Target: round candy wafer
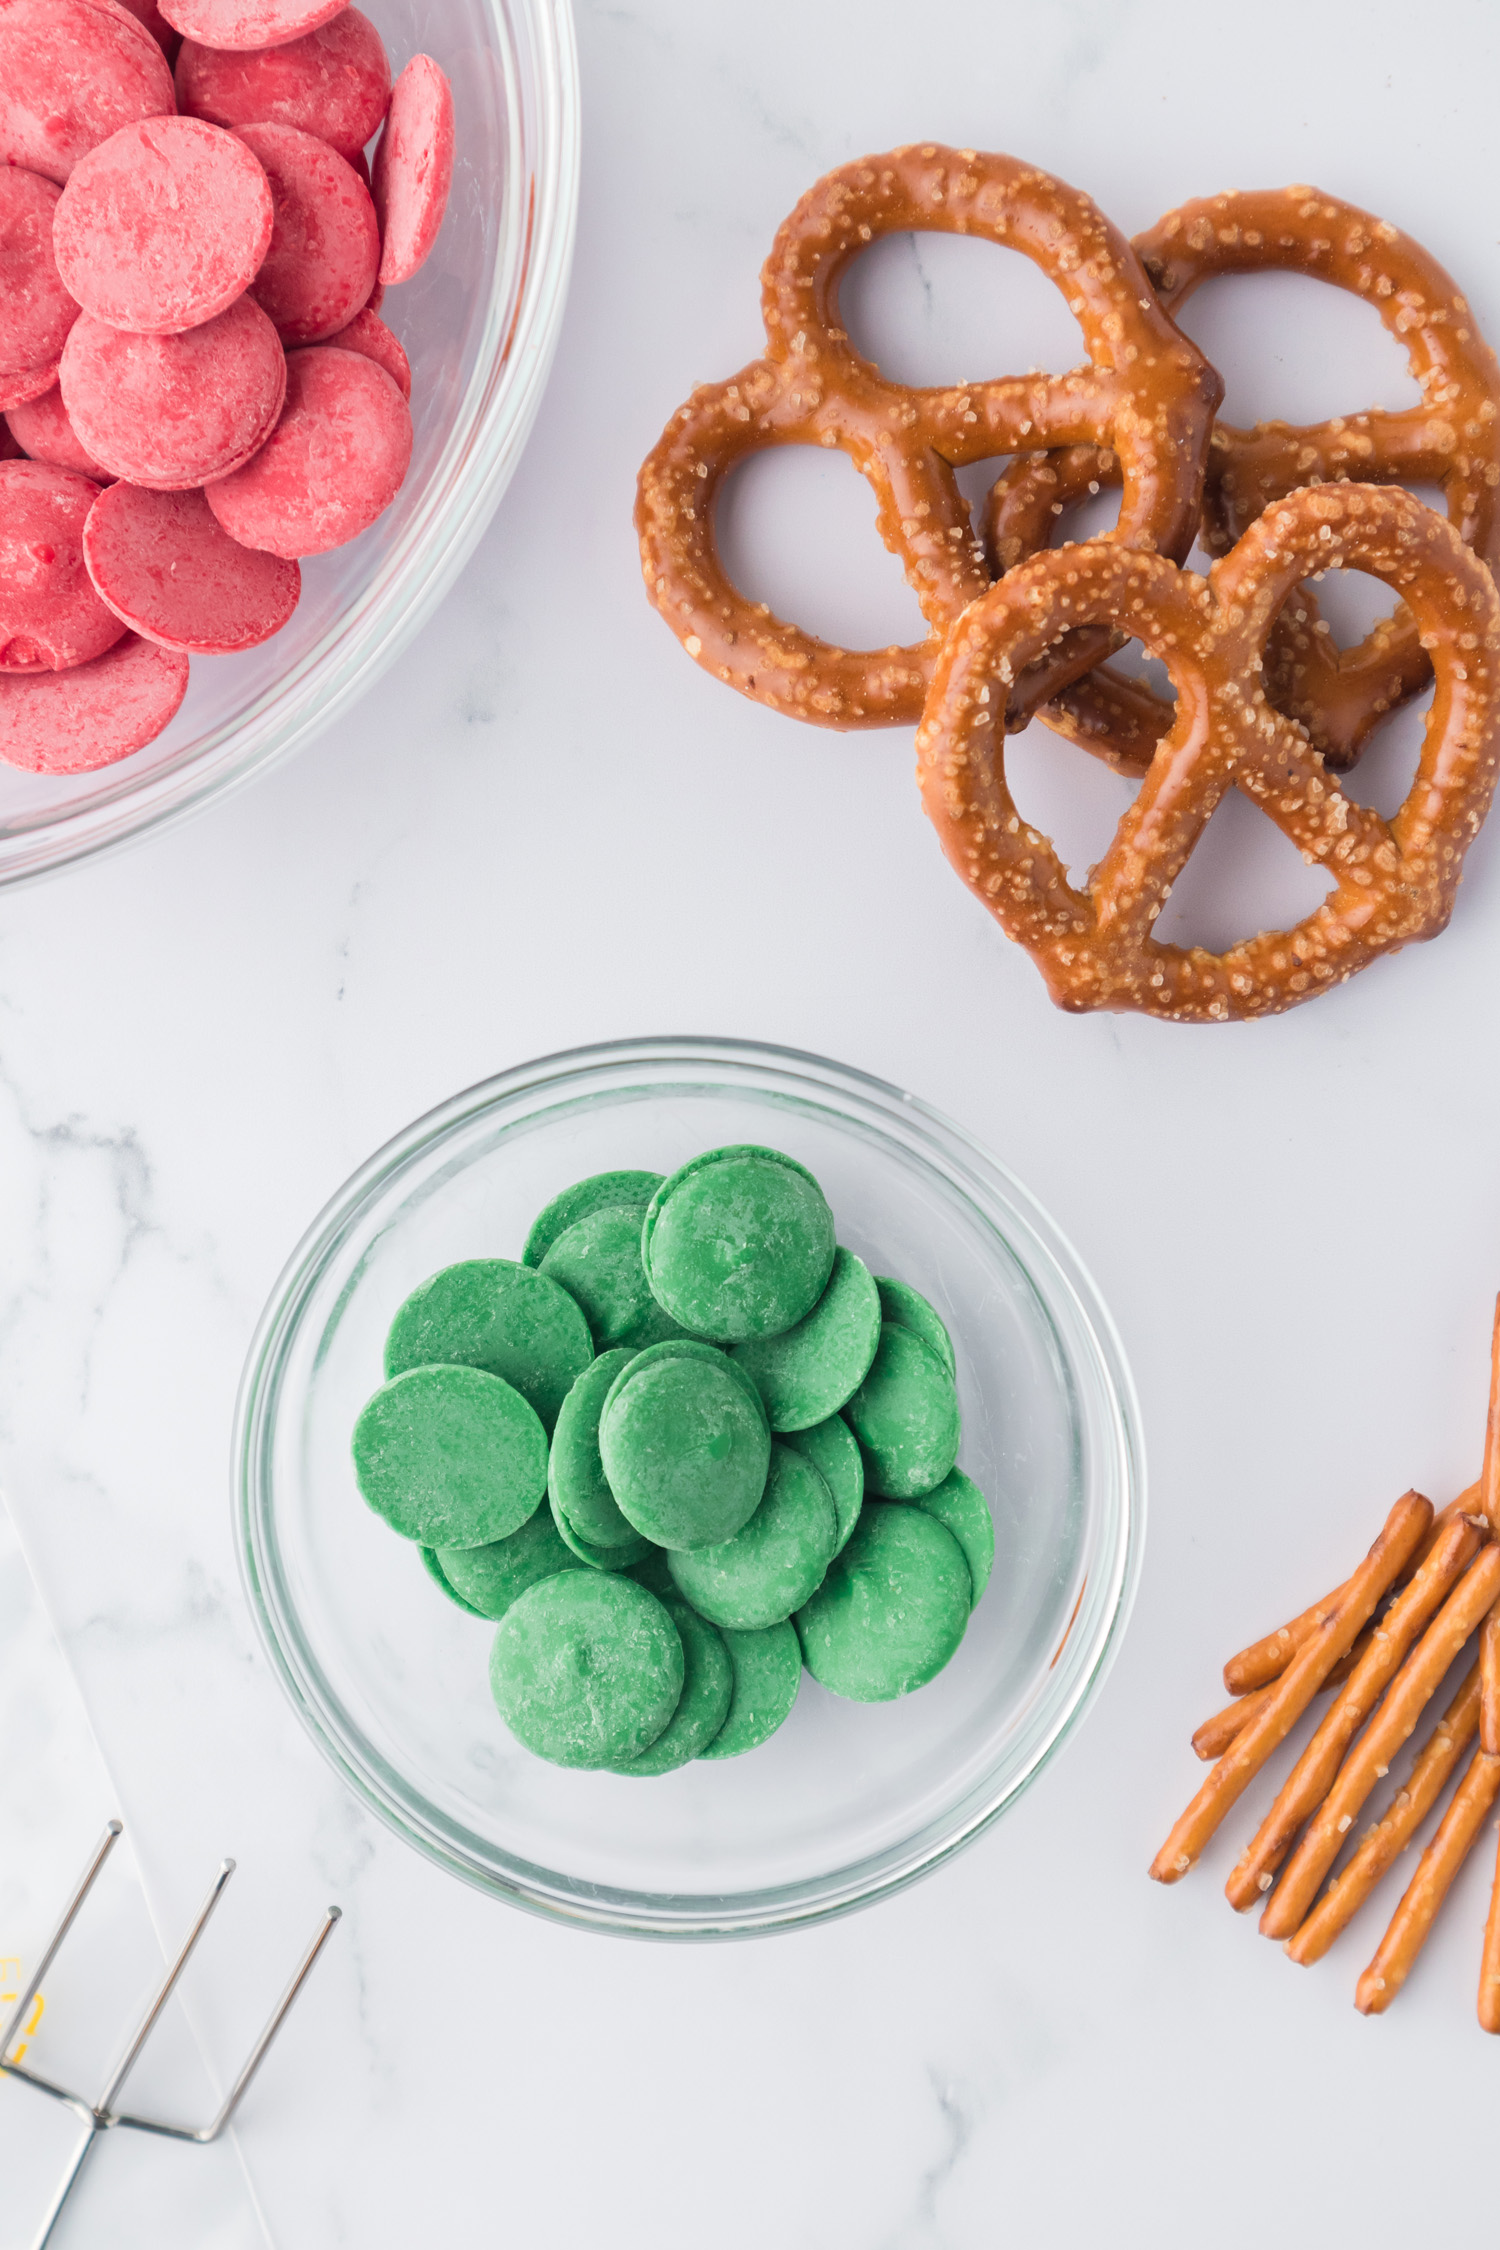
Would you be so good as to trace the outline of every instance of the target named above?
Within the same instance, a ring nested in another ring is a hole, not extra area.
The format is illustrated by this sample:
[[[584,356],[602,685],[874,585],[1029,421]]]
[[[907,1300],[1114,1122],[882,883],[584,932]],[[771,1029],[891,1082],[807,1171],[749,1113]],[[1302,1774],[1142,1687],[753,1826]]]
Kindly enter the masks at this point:
[[[112,474],[91,456],[73,428],[57,384],[38,398],[6,410],[6,422],[20,453],[33,460],[75,471],[101,485],[112,481]]]
[[[157,43],[170,63],[180,43],[179,35],[162,14],[155,0],[96,0],[96,4],[117,5],[125,10]]]
[[[63,285],[54,256],[52,240],[53,215],[61,192],[54,182],[13,165],[0,165],[0,377],[29,372],[56,362],[78,313],[77,304]]]
[[[179,111],[227,128],[254,123],[275,123],[313,134],[353,162],[383,122],[391,95],[391,72],[383,42],[374,24],[355,7],[346,7],[326,25],[289,43],[249,52],[233,52],[186,39],[178,54],[174,73]]]
[[[38,773],[67,774],[96,770],[125,758],[157,737],[175,715],[188,685],[189,659],[128,634],[94,661],[65,671],[0,676],[0,761]]]
[[[80,160],[125,125],[176,111],[171,73],[159,48],[126,12],[100,7],[92,0],[4,0],[0,8],[0,162],[23,167],[62,184]]]
[[[279,46],[301,38],[331,21],[342,11],[346,0],[167,0],[161,11],[183,36],[210,46],[238,51],[250,51]]]
[[[196,119],[172,117],[125,127],[74,167],[54,218],[54,244],[61,279],[85,310],[116,328],[147,335],[175,334],[196,327],[228,309],[254,279],[271,241],[274,216],[271,189],[259,162],[241,139]]]
[[[372,309],[366,305],[348,325],[326,340],[331,348],[351,351],[370,359],[390,376],[409,403],[412,393],[412,374],[407,354],[397,338]]]
[[[0,411],[8,412],[12,407],[28,403],[56,386],[60,364],[54,362],[9,376],[0,376]]]
[[[251,298],[243,297],[215,319],[180,335],[142,336],[115,329],[85,313],[75,325],[63,355],[60,378],[64,404],[81,442],[116,476],[158,491],[189,489],[230,473],[256,453],[274,430],[286,394],[287,364],[272,323]]]
[[[269,246],[250,289],[287,345],[311,344],[333,337],[365,305],[377,278],[381,247],[373,200],[347,161],[314,135],[287,125],[255,123],[236,128],[235,137],[243,142],[264,169],[273,197],[274,222]]]
[[[397,78],[373,170],[372,184],[383,244],[379,273],[382,284],[395,285],[411,278],[428,257],[443,222],[451,185],[454,153],[454,114],[451,88],[445,74],[429,56],[416,55]]]
[[[356,537],[384,511],[399,490],[410,458],[412,435],[410,413],[394,382],[368,358],[321,346],[295,352],[287,363],[287,395],[282,417],[267,443],[244,468],[209,487],[209,504],[229,534],[244,544],[291,558],[329,551]]]
[[[121,638],[122,624],[102,603],[88,579],[83,556],[83,527],[100,488],[73,472],[28,460],[0,463],[0,673],[63,669],[91,662]]]
[[[156,492],[121,482],[102,493],[90,512],[84,535],[84,556],[95,589],[113,614],[146,639],[188,654],[230,654],[259,645],[282,629],[300,599],[301,575],[296,562],[243,548],[222,530],[200,491]]]

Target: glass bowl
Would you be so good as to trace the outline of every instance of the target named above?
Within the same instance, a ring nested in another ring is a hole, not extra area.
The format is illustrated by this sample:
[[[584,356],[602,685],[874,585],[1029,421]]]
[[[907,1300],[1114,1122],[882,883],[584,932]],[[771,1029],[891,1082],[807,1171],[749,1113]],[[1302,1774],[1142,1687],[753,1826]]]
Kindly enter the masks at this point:
[[[472,551],[514,470],[537,409],[563,313],[578,198],[579,92],[570,0],[369,0],[396,69],[415,51],[431,52],[452,79],[456,111],[455,184],[444,228],[422,272],[386,297],[381,315],[400,337],[412,362],[415,441],[411,470],[396,502],[372,528],[348,547],[304,562],[302,604],[283,632],[256,651],[195,661],[184,706],[163,736],[133,756],[92,775],[46,777],[0,765],[0,883],[25,880],[177,820],[305,742],[362,697],[426,620]]]
[[[593,1048],[538,1061],[477,1086],[415,1123],[360,1169],[315,1223],[278,1283],[246,1362],[235,1432],[237,1535],[246,1591],[280,1680],[317,1745],[365,1802],[429,1857],[493,1895],[570,1923],[639,1936],[705,1938],[791,1928],[874,1900],[928,1871],[997,1818],[1057,1750],[1097,1691],[1123,1631],[1139,1568],[1144,1502],[1142,1445],[1131,1379],[1111,1321],[1073,1251],[1027,1193],[961,1129],[896,1088],[820,1058],[754,1045],[680,1037]],[[671,1170],[700,1150],[738,1141],[784,1148],[820,1178],[847,1246],[930,1296],[955,1336],[964,1430],[961,1463],[990,1496],[998,1531],[995,1575],[955,1659],[931,1685],[897,1702],[865,1707],[833,1698],[805,1675],[792,1717],[767,1745],[735,1760],[699,1762],[651,1782],[552,1768],[515,1745],[491,1704],[486,1674],[492,1627],[442,1600],[413,1549],[373,1515],[356,1492],[348,1445],[357,1410],[381,1379],[383,1334],[410,1288],[450,1261],[518,1253],[533,1214],[564,1185],[605,1168]]]

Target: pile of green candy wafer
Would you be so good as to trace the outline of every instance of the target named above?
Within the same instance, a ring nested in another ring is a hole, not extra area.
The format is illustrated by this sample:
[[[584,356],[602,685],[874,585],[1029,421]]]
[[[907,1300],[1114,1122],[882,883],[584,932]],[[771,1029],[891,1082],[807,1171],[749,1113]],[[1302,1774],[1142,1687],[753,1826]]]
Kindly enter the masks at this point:
[[[822,1686],[853,1701],[886,1701],[926,1684],[953,1656],[991,1571],[995,1538],[987,1500],[955,1464],[961,1435],[952,1341],[932,1305],[903,1282],[877,1278],[836,1240],[833,1214],[815,1178],[785,1153],[734,1145],[699,1155],[669,1177],[635,1170],[597,1175],[564,1190],[536,1218],[519,1263],[490,1257],[449,1266],[416,1289],[397,1310],[385,1345],[385,1381],[359,1415],[352,1442],[357,1485],[371,1508],[418,1548],[431,1578],[462,1610],[498,1622],[489,1675],[499,1713],[523,1746],[558,1765],[647,1777],[756,1748],[787,1719],[805,1667]]]

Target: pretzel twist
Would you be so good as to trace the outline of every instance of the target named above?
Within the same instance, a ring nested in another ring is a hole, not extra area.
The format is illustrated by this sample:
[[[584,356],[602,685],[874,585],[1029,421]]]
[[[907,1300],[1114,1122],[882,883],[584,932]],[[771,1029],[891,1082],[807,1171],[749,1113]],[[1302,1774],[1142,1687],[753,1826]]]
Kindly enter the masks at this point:
[[[1106,444],[1119,461],[1125,490],[1115,540],[1180,558],[1189,550],[1199,516],[1208,427],[1223,389],[1217,374],[1163,312],[1131,247],[1086,195],[1018,159],[925,144],[848,165],[820,180],[781,227],[761,278],[767,353],[728,382],[701,387],[674,416],[640,472],[636,518],[647,594],[698,664],[748,696],[802,719],[840,729],[916,721],[944,635],[990,578],[954,468],[1028,445]],[[714,504],[730,471],[751,453],[783,443],[840,448],[874,489],[880,535],[902,563],[931,631],[923,643],[871,652],[839,650],[744,598],[725,576],[713,532]],[[854,350],[839,314],[838,281],[874,239],[906,230],[969,234],[1022,251],[1060,288],[1081,327],[1090,358],[1074,371],[925,389],[894,384]],[[1097,633],[1031,682],[1031,702],[1106,652],[1108,637]]]
[[[1259,1926],[1264,1936],[1284,1940],[1294,1935],[1361,1808],[1409,1738],[1449,1668],[1488,1609],[1500,1595],[1500,1545],[1486,1545],[1405,1662],[1367,1728],[1343,1762],[1322,1805],[1315,1812],[1267,1904]]]
[[[952,864],[1004,929],[1033,955],[1057,1004],[1069,1009],[1135,1010],[1179,1022],[1246,1018],[1285,1010],[1407,943],[1436,934],[1448,921],[1468,845],[1488,810],[1500,761],[1500,604],[1490,574],[1443,519],[1399,490],[1345,484],[1301,492],[1270,507],[1204,581],[1154,556],[1101,542],[1040,554],[1007,575],[968,611],[945,643],[916,743],[924,803]],[[1298,727],[1267,704],[1261,661],[1270,625],[1290,589],[1314,567],[1359,567],[1393,585],[1416,615],[1439,681],[1415,780],[1391,822],[1344,796]],[[1018,674],[1080,623],[1129,632],[1166,663],[1178,692],[1177,716],[1084,892],[1073,888],[1052,843],[1020,818],[1004,777],[1005,698]],[[1288,933],[1263,932],[1220,954],[1159,943],[1152,926],[1215,808],[1231,787],[1241,790],[1332,883],[1329,899]]]
[[[1133,243],[1167,310],[1175,315],[1204,281],[1234,272],[1291,271],[1313,276],[1369,302],[1405,351],[1423,402],[1399,413],[1376,409],[1299,428],[1272,421],[1246,431],[1218,422],[1213,432],[1205,493],[1204,544],[1225,553],[1269,504],[1302,487],[1333,482],[1438,484],[1457,535],[1492,567],[1500,563],[1500,368],[1452,278],[1419,244],[1382,219],[1309,187],[1202,198],[1167,215]],[[1400,605],[1354,648],[1338,650],[1305,584],[1287,602],[1270,636],[1265,673],[1272,702],[1301,723],[1331,770],[1348,770],[1383,716],[1423,690],[1432,676],[1416,620]],[[986,503],[985,530],[992,566],[1001,570],[1046,544],[1061,515],[1087,491],[1119,482],[1107,450],[1023,454],[997,482]],[[1144,685],[1101,666],[1047,707],[1046,722],[1122,770],[1141,771],[1172,720],[1171,704]]]
[[[1363,2014],[1382,2014],[1401,1989],[1431,1929],[1432,1922],[1500,1792],[1500,1759],[1479,1749],[1474,1756],[1431,1842],[1424,1851],[1412,1880],[1372,1960],[1357,1982],[1355,2004]]]
[[[1282,1675],[1261,1715],[1247,1726],[1211,1771],[1150,1866],[1151,1879],[1176,1883],[1190,1869],[1244,1790],[1294,1726],[1338,1662],[1346,1654],[1384,1595],[1411,1557],[1433,1520],[1432,1505],[1416,1493],[1408,1493],[1394,1506],[1367,1557],[1349,1581],[1339,1608],[1326,1618]]]
[[[1382,1818],[1368,1829],[1344,1870],[1330,1881],[1321,1898],[1283,1947],[1288,1957],[1300,1965],[1310,1965],[1324,1955],[1422,1825],[1477,1731],[1479,1712],[1478,1668],[1474,1666],[1414,1761],[1406,1785],[1398,1790]]]
[[[1455,1522],[1374,1631],[1368,1649],[1305,1749],[1226,1885],[1226,1896],[1237,1911],[1248,1911],[1268,1891],[1300,1828],[1322,1802],[1353,1739],[1416,1640],[1477,1552],[1479,1535],[1466,1521]]]

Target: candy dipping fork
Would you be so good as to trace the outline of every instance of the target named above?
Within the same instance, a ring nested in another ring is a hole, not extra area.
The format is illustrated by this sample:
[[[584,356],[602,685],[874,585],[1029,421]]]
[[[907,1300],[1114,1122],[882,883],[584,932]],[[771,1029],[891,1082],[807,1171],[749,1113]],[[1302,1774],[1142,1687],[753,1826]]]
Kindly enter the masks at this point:
[[[99,2136],[113,2128],[128,2128],[198,2145],[212,2144],[229,2124],[342,1913],[331,1905],[214,2119],[196,2128],[159,2122],[115,2109],[114,2104],[155,2027],[236,1867],[232,1858],[222,1862],[202,1906],[99,2096],[93,2104],[18,2063],[7,2060],[39,1989],[124,1828],[119,1820],[110,1820],[42,1953],[32,1976],[0,2033],[0,2070],[60,2101],[82,2120],[87,2129],[33,2239],[31,2250],[46,2250],[65,2205]]]

